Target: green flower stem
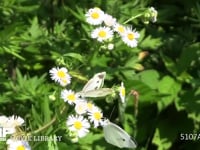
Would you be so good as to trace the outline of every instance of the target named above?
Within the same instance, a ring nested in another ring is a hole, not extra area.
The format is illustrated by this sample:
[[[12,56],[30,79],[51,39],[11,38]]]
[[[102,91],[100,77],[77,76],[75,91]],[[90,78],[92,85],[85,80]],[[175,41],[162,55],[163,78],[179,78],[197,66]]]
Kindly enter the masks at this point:
[[[137,15],[130,18],[123,23],[124,24],[126,24],[132,20],[139,17],[143,15],[143,13],[141,13]]]
[[[51,120],[51,121],[46,124],[38,129],[34,131],[30,132],[32,133],[27,133],[27,136],[34,134],[36,134],[44,130],[53,124],[56,120],[56,114]],[[66,108],[66,106],[64,105],[60,112],[60,114],[62,114]]]

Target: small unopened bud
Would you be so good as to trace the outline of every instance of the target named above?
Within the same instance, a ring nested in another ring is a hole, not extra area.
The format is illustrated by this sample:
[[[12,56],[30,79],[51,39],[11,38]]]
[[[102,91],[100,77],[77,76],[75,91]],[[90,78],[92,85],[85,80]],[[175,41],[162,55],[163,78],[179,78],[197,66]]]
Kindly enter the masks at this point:
[[[149,9],[150,13],[150,17],[151,15],[150,19],[153,23],[157,21],[157,16],[158,14],[157,9],[156,11],[154,7],[150,7]]]
[[[75,138],[71,138],[71,142],[73,143],[77,143],[78,141],[78,137],[73,137]]]
[[[143,51],[139,53],[138,58],[139,60],[143,60],[145,57],[149,55],[149,52],[147,51]]]
[[[135,64],[133,68],[137,70],[137,71],[141,71],[144,70],[144,66],[140,64]]]
[[[114,48],[114,44],[110,43],[108,45],[108,50],[113,50]]]

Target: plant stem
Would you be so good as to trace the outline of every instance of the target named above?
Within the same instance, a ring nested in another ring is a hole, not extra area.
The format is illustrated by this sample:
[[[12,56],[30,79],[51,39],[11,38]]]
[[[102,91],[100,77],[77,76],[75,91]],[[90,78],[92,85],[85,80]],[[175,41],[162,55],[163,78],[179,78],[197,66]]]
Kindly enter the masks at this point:
[[[130,18],[123,23],[124,24],[126,24],[132,20],[139,17],[143,15],[143,13],[141,13],[137,15]]]
[[[56,120],[56,115],[51,119],[52,120],[43,126],[34,131],[30,132],[32,133],[27,133],[27,135],[36,134],[47,128],[53,124]],[[66,108],[66,106],[64,105],[60,112],[60,114],[62,114]]]

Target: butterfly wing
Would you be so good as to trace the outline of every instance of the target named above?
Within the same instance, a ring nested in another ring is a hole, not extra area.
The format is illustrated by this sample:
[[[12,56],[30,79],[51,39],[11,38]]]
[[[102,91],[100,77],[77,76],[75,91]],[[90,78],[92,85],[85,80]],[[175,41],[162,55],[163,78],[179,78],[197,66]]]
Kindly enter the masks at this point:
[[[93,76],[86,84],[83,88],[82,91],[83,92],[85,92],[99,89],[102,85],[103,85],[106,74],[106,72],[100,72],[102,73],[98,73]]]
[[[85,92],[79,92],[80,96],[83,97],[95,97],[93,98],[100,97],[104,97],[113,93],[113,89],[109,88],[99,88],[101,89],[87,91]]]
[[[136,142],[132,140],[128,133],[118,126],[115,124],[110,122],[106,125],[105,125],[103,129],[104,133],[105,140],[109,143],[116,146],[120,148],[136,148]]]

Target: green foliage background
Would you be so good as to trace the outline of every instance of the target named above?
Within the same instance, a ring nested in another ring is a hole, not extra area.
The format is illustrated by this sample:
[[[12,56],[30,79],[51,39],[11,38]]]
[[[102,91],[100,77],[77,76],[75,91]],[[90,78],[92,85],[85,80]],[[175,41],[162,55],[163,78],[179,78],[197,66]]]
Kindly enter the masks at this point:
[[[199,139],[193,140],[181,140],[181,133],[192,133],[200,134],[200,57],[200,4],[198,0],[164,0],[160,1],[140,0],[107,0],[109,1],[99,0],[95,1],[77,0],[70,1],[60,0],[0,0],[0,87],[1,91],[0,96],[0,114],[9,116],[14,114],[23,117],[26,121],[29,131],[35,130],[49,122],[60,110],[62,101],[58,92],[56,92],[57,100],[53,101],[48,98],[54,90],[60,91],[50,79],[48,72],[52,67],[58,66],[64,66],[68,68],[73,77],[73,81],[71,87],[80,90],[88,78],[92,77],[96,72],[107,71],[107,77],[104,84],[107,88],[118,84],[123,80],[128,94],[133,89],[139,92],[139,105],[137,118],[134,117],[134,105],[132,96],[127,96],[128,102],[125,114],[125,120],[121,125],[131,136],[135,137],[138,144],[137,149],[145,150],[160,149],[158,150],[175,149],[200,149]],[[116,48],[111,51],[100,49],[100,44],[90,38],[91,26],[85,22],[84,14],[88,9],[96,6],[115,17],[121,22],[125,21],[138,13],[138,9],[153,6],[158,10],[158,21],[147,25],[139,18],[128,22],[140,32],[139,46],[136,48],[130,48],[118,41],[114,41]],[[66,119],[68,113],[64,113],[62,116],[58,116],[58,120],[47,129],[39,133],[41,135],[63,135],[62,142],[53,143],[49,142],[31,142],[32,149],[79,149],[84,150],[95,149],[99,150],[106,149],[118,149],[113,146],[106,143],[103,137],[102,129],[96,129],[83,139],[77,144],[71,143],[65,131],[64,125],[59,123]],[[109,118],[111,114],[111,110],[115,107],[114,111],[110,120],[120,125],[117,107],[117,99],[112,103],[107,103],[105,100],[95,101],[104,111],[104,116]],[[146,51],[150,54],[142,60],[138,60],[138,52]],[[142,70],[137,67],[142,65],[145,68]],[[2,142],[1,149],[5,147]]]

